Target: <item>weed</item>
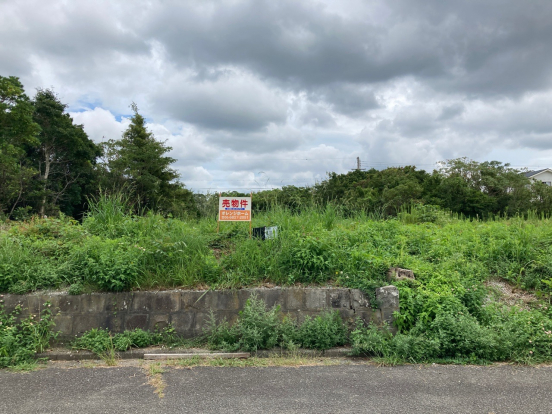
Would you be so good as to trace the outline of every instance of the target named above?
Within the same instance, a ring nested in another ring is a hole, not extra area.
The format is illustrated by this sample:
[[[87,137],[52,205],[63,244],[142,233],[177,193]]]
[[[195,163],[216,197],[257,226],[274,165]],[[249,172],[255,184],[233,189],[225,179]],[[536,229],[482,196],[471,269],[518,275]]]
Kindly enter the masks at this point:
[[[347,329],[337,312],[328,312],[313,318],[307,317],[302,325],[298,326],[294,321],[287,317],[281,318],[279,305],[267,310],[266,304],[255,296],[251,296],[246,303],[244,310],[240,312],[238,320],[231,328],[225,320],[217,324],[213,313],[206,329],[205,337],[207,342],[212,348],[232,351],[241,350],[254,352],[260,349],[270,349],[279,344],[288,349],[296,349],[300,346],[307,348],[323,350],[336,346],[345,344],[347,340]]]
[[[309,348],[321,350],[325,350],[337,346],[344,345],[347,341],[347,328],[343,323],[338,312],[327,312],[312,318],[307,316],[298,331],[297,340],[304,348]]]
[[[372,306],[377,306],[373,293],[375,287],[386,282],[387,268],[396,266],[412,269],[416,277],[415,281],[392,281],[400,290],[400,311],[395,314],[395,325],[400,334],[391,339],[377,337],[376,332],[359,330],[349,341],[357,342],[359,351],[378,354],[383,358],[399,357],[406,361],[425,361],[437,358],[464,360],[507,360],[528,363],[552,360],[552,312],[549,308],[552,295],[551,219],[531,213],[516,216],[469,220],[428,205],[397,206],[392,197],[379,207],[379,213],[336,207],[328,203],[318,206],[308,194],[300,193],[284,205],[269,203],[253,218],[253,225],[279,225],[278,238],[273,240],[251,240],[243,223],[226,224],[217,236],[215,222],[206,218],[181,220],[150,213],[139,217],[122,195],[112,198],[102,195],[91,204],[91,210],[81,224],[65,217],[3,224],[0,230],[0,292],[24,293],[40,289],[69,287],[69,291],[76,294],[88,289],[118,291],[139,288],[207,287],[212,288],[249,286],[269,282],[275,284],[328,284],[361,289],[368,295]],[[342,341],[341,333],[324,337],[317,333],[335,330],[327,320],[310,321],[304,328],[289,320],[283,321],[277,310],[256,308],[251,303],[234,326],[213,323],[206,340],[213,348],[254,350],[277,345],[289,348],[308,346],[320,349]],[[540,299],[522,309],[516,306],[496,304],[489,296],[485,282],[492,278],[500,278],[520,289],[532,292]],[[12,336],[12,332],[1,330],[3,366],[28,359],[33,347]],[[112,337],[115,350],[129,349],[146,336],[138,333],[134,336]],[[398,209],[397,218],[384,219],[389,209]],[[177,341],[173,334],[165,333],[164,342]],[[205,200],[207,210],[212,200]]]
[[[80,349],[92,351],[103,359],[105,358],[111,360],[115,358],[117,352],[125,351],[131,348],[142,348],[157,344],[173,345],[179,342],[173,330],[170,326],[159,332],[150,332],[137,328],[133,330],[112,335],[107,329],[92,329],[86,332],[80,337],[74,340],[71,346],[74,349]]]
[[[148,379],[148,383],[154,388],[154,393],[158,395],[159,398],[164,398],[164,391],[166,387],[166,383],[163,379],[162,375],[164,371],[161,367],[161,363],[152,363],[154,364],[149,364],[144,367],[145,372]]]
[[[37,352],[43,352],[49,345],[50,341],[54,340],[57,335],[50,330],[54,325],[50,302],[45,302],[39,315],[30,315],[18,322],[17,317],[22,311],[21,307],[17,307],[15,311],[10,314],[6,314],[2,305],[0,305],[0,367],[9,367],[13,368],[28,367],[32,367],[36,362],[34,358]]]
[[[328,365],[337,365],[347,363],[339,359],[323,358],[316,358],[305,356],[283,356],[276,355],[265,358],[254,357],[246,359],[232,359],[225,358],[203,359],[196,357],[178,360],[168,361],[166,363],[177,367],[190,368],[199,366],[222,367],[236,367],[240,368],[253,367],[270,367],[281,366],[286,367]]]

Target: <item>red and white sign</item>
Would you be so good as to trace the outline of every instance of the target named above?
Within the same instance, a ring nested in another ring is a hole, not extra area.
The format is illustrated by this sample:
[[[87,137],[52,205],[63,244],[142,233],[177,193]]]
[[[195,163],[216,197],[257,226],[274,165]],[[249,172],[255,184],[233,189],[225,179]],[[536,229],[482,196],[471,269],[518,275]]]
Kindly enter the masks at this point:
[[[251,221],[251,197],[219,197],[219,221]]]

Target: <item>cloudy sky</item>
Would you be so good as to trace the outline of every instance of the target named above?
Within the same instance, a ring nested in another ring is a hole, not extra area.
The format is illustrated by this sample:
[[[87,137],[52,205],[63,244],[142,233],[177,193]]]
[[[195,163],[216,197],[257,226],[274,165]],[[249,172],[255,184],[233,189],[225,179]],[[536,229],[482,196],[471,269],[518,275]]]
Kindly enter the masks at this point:
[[[358,156],[364,168],[409,165],[432,171],[438,161],[464,156],[481,161],[497,160],[525,168],[552,167],[552,2],[548,0],[342,0],[332,1],[296,0],[128,0],[124,1],[30,0],[0,0],[0,76],[18,75],[30,96],[39,87],[52,87],[94,141],[119,137],[128,124],[131,102],[135,101],[156,137],[170,145],[184,184],[196,191],[245,190],[285,185],[309,185],[325,177],[327,171],[345,172],[355,167]]]

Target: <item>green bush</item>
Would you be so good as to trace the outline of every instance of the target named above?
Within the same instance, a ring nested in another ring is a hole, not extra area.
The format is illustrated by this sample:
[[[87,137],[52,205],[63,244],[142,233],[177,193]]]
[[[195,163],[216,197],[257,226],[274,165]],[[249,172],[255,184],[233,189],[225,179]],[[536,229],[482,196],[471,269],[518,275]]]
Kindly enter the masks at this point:
[[[55,325],[52,319],[51,303],[47,302],[43,306],[43,308],[39,315],[31,315],[17,323],[17,315],[23,310],[18,306],[15,311],[10,314],[6,314],[2,305],[0,305],[0,368],[20,366],[26,364],[31,364],[35,362],[35,354],[46,350],[50,342],[55,339],[57,335],[50,329]]]
[[[276,306],[270,309],[266,309],[266,305],[263,301],[252,295],[247,301],[245,307],[239,314],[239,320],[236,328],[239,338],[239,348],[248,351],[255,351],[259,349],[269,349],[274,347],[278,342],[278,327],[280,323],[278,316],[280,307]]]
[[[256,351],[260,349],[269,349],[279,345],[287,348],[302,347],[323,350],[345,344],[347,340],[347,329],[340,317],[338,312],[328,312],[313,318],[307,317],[302,325],[298,327],[296,323],[288,317],[281,318],[279,305],[267,310],[266,304],[255,296],[252,296],[246,303],[244,310],[240,312],[238,320],[231,328],[225,320],[217,324],[213,313],[206,329],[205,336],[207,343],[213,348],[232,350]]]
[[[356,327],[351,333],[350,337],[353,350],[353,354],[360,355],[378,356],[385,357],[391,355],[392,351],[391,342],[392,338],[392,334],[387,330],[378,329],[375,325],[371,324],[366,327],[360,319],[356,321]]]
[[[140,247],[118,239],[112,240],[93,237],[83,246],[81,250],[77,250],[70,259],[71,268],[78,272],[83,277],[84,281],[97,286],[102,290],[111,291],[119,291],[126,290],[135,285],[140,275],[144,260],[144,252]]]
[[[72,344],[72,348],[82,350],[88,350],[97,354],[100,354],[110,349],[112,345],[112,337],[107,329],[98,329],[94,328],[84,333],[81,337],[80,337],[75,340]]]
[[[309,348],[321,350],[325,350],[337,346],[344,345],[347,341],[347,329],[342,320],[338,311],[334,312],[327,312],[312,318],[307,316],[298,331],[297,341],[305,348]]]
[[[400,311],[394,317],[400,334],[387,341],[389,357],[418,361],[436,358],[509,360],[527,362],[552,360],[548,333],[552,328],[552,315],[544,310],[552,294],[552,222],[548,218],[527,214],[509,218],[490,216],[485,222],[476,218],[467,220],[431,206],[413,205],[400,211],[397,218],[385,219],[349,208],[343,209],[299,201],[270,207],[272,200],[263,200],[263,211],[254,215],[253,226],[278,225],[278,239],[263,241],[249,238],[247,226],[242,223],[224,223],[216,235],[216,222],[211,219],[174,219],[151,213],[139,216],[121,200],[99,197],[81,224],[66,218],[3,223],[0,229],[0,292],[23,293],[40,289],[65,288],[74,294],[96,289],[110,291],[168,288],[238,288],[269,283],[281,285],[318,284],[362,289],[370,298],[372,306],[378,306],[373,295],[374,288],[385,283],[387,270],[396,266],[413,270],[416,280],[394,281],[400,292]],[[234,327],[217,325],[210,340],[213,347],[258,349],[274,343],[285,346],[327,346],[312,340],[302,340],[300,332],[314,332],[315,328],[300,327],[292,320],[269,315],[259,319],[245,312]],[[490,278],[506,281],[516,288],[532,291],[541,300],[522,312],[515,306],[498,306],[486,285]],[[378,343],[378,331],[361,335]],[[320,321],[317,330],[330,329]],[[371,204],[370,193],[365,192],[366,202]],[[121,347],[131,339],[120,339]]]
[[[142,348],[162,343],[169,344],[175,342],[174,331],[170,326],[161,332],[149,332],[138,328],[130,331],[125,331],[122,333],[112,334],[106,329],[92,329],[86,332],[80,337],[74,340],[72,344],[72,349],[77,349],[88,350],[98,355],[104,355],[112,349],[120,352],[125,351],[131,348]]]
[[[231,350],[257,351],[259,349],[269,349],[274,347],[278,342],[278,329],[280,322],[278,315],[279,311],[279,305],[270,309],[266,309],[266,305],[263,301],[252,295],[247,301],[243,310],[239,312],[239,317],[234,326],[230,327],[225,320],[217,324],[212,313],[210,322],[206,329],[206,336],[209,346]]]

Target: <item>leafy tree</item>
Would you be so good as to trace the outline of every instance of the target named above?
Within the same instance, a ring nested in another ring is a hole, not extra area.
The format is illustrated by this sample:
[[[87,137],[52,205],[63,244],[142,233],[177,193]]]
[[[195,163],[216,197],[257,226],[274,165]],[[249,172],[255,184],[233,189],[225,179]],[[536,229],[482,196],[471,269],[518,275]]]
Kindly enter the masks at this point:
[[[531,208],[535,210],[538,214],[544,214],[550,216],[552,212],[552,187],[542,182],[538,181],[531,182],[530,190],[529,188],[530,193],[529,197],[531,201]]]
[[[458,158],[445,162],[440,172],[443,178],[439,186],[439,192],[442,206],[453,211],[462,213],[472,217],[477,215],[483,217],[500,213],[515,213],[528,210],[531,205],[531,197],[529,187],[529,180],[519,171],[497,161],[484,162],[480,163],[466,158]]]
[[[125,189],[133,194],[135,203],[142,208],[155,210],[166,213],[179,214],[192,211],[196,214],[195,204],[193,194],[177,181],[179,174],[169,166],[177,160],[164,155],[173,149],[167,146],[163,142],[157,141],[152,133],[147,130],[144,117],[138,113],[137,105],[133,103],[131,107],[134,113],[131,119],[131,123],[120,140],[111,140],[104,144],[106,159],[103,168],[104,179],[103,180],[104,186],[118,191]]]
[[[352,210],[360,209],[370,211],[377,210],[389,215],[396,214],[402,205],[414,202],[422,202],[424,190],[423,184],[429,175],[424,171],[419,171],[413,166],[398,168],[389,168],[382,170],[371,169],[367,171],[353,171],[346,174],[329,173],[328,179],[315,186],[317,199],[323,202],[332,200]]]
[[[0,77],[0,214],[11,216],[16,208],[20,206],[24,200],[30,183],[36,171],[26,158],[26,149],[36,147],[39,143],[37,136],[41,128],[32,119],[33,107],[17,77]]]
[[[39,137],[39,146],[31,148],[27,154],[38,172],[38,179],[31,195],[38,213],[42,216],[46,214],[54,214],[59,210],[69,215],[75,215],[78,211],[82,211],[88,186],[93,179],[94,167],[97,158],[101,153],[101,149],[89,139],[82,126],[73,124],[72,118],[65,112],[67,105],[61,103],[53,91],[39,89],[34,99],[34,121],[42,128]]]

